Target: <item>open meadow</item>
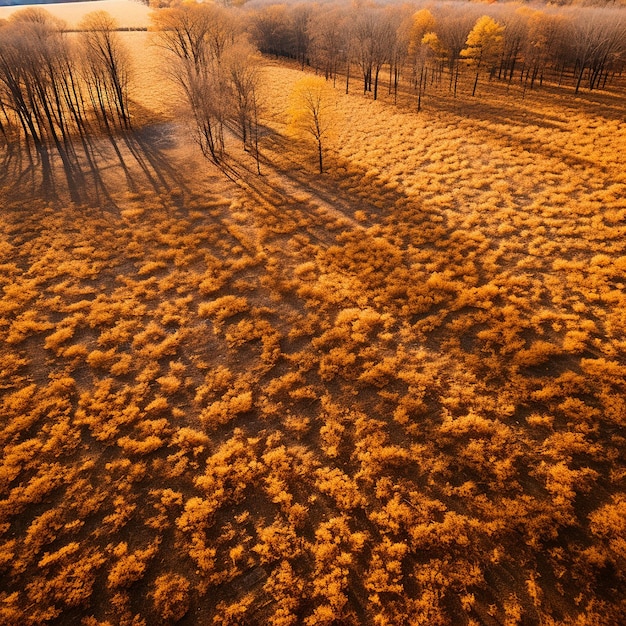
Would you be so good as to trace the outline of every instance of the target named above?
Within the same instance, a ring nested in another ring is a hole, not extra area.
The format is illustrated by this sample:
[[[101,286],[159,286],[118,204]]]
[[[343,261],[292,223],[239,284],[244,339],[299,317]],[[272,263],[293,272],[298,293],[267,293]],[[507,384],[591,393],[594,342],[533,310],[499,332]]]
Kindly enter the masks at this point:
[[[539,91],[482,79],[479,97],[471,97],[473,75],[462,76],[456,99],[444,90],[425,94],[417,114],[414,94],[381,89],[377,102],[355,81],[347,94],[340,80],[333,94],[333,132],[325,142],[325,172],[319,173],[314,145],[293,134],[289,121],[290,93],[304,73],[296,63],[263,57],[258,176],[254,155],[227,129],[228,155],[219,166],[202,157],[180,99],[158,72],[160,56],[149,31],[120,34],[133,51],[135,81],[131,99],[134,131],[116,141],[103,135],[90,145],[102,162],[89,200],[70,202],[60,181],[55,198],[39,199],[35,171],[11,155],[0,188],[0,624],[82,624],[86,626],[171,624],[268,625],[540,625],[614,626],[626,622],[626,95],[622,88],[578,93],[546,85]]]
[[[71,28],[77,28],[81,20],[90,12],[102,10],[114,16],[121,28],[126,29],[144,29],[148,27],[150,8],[142,2],[135,0],[87,0],[82,2],[63,2],[47,4],[42,7],[50,14],[62,20]],[[6,19],[12,15],[24,9],[23,4],[13,6],[0,6],[0,19]]]

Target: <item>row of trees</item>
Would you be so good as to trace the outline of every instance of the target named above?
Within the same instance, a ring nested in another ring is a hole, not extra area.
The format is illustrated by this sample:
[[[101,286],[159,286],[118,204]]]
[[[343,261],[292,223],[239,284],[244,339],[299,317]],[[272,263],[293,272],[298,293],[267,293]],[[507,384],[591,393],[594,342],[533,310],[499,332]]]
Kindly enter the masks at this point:
[[[129,96],[130,58],[116,31],[116,22],[105,12],[95,12],[86,16],[81,25],[81,33],[76,37],[70,37],[63,30],[63,24],[41,9],[31,8],[15,13],[8,21],[0,22],[0,134],[9,152],[17,145],[24,146],[32,164],[40,164],[45,190],[52,185],[52,154],[56,153],[61,159],[73,200],[77,200],[82,175],[76,150],[78,137],[85,143],[88,136],[96,130],[105,130],[111,133],[130,128]]]
[[[114,136],[121,133],[130,146],[131,115],[130,111],[131,55],[116,31],[117,25],[107,12],[93,12],[83,20],[78,33],[69,34],[64,24],[41,8],[18,11],[10,20],[0,23],[0,133],[7,157],[27,155],[32,168],[41,172],[44,191],[54,188],[54,167],[57,157],[62,163],[72,200],[80,202],[80,190],[85,187],[82,162],[86,158],[93,173],[99,169],[90,142],[97,136],[107,136],[122,160]],[[258,50],[249,42],[243,23],[233,11],[211,4],[186,4],[155,11],[152,20],[155,33],[154,44],[163,50],[164,68],[168,77],[178,85],[183,100],[191,113],[195,137],[205,157],[221,164],[225,155],[225,129],[238,135],[245,150],[253,151],[259,172],[259,125],[261,73]],[[294,128],[312,136],[318,143],[320,171],[322,166],[322,140],[327,133],[327,116],[318,109],[317,104],[327,108],[327,95],[318,104],[305,100],[308,93],[301,88],[292,108]],[[324,80],[315,88],[327,94]]]
[[[361,77],[363,89],[377,99],[383,76],[388,76],[388,92],[397,95],[401,83],[416,93],[418,111],[426,88],[446,86],[455,96],[463,68],[472,67],[472,95],[476,94],[480,75],[509,82],[516,79],[530,88],[548,78],[555,81],[571,80],[576,92],[585,85],[590,89],[605,87],[614,73],[621,72],[626,61],[626,21],[621,9],[533,9],[516,5],[438,4],[428,9],[405,5],[347,7],[343,5],[284,4],[242,9],[206,3],[184,4],[154,10],[152,17],[155,44],[163,49],[166,72],[177,85],[192,114],[195,136],[204,155],[218,164],[224,160],[226,127],[239,136],[245,150],[252,150],[259,168],[259,125],[261,72],[258,51],[297,58],[302,68],[311,64],[329,81],[345,78],[346,93],[355,72]],[[52,185],[51,149],[60,157],[74,201],[82,182],[77,147],[83,142],[85,158],[91,159],[85,142],[94,129],[112,136],[131,127],[129,104],[130,54],[117,34],[115,21],[105,12],[94,12],[84,19],[77,34],[68,35],[62,23],[42,9],[27,9],[0,23],[0,138],[9,149],[22,142],[31,162],[42,167],[44,189]],[[292,103],[293,126],[316,141],[320,172],[323,168],[323,142],[328,133],[324,110],[332,100],[319,83],[300,85]]]
[[[593,89],[605,86],[612,75],[623,70],[626,59],[626,19],[622,8],[580,8],[528,7],[511,4],[440,3],[421,9],[411,5],[367,6],[349,7],[343,4],[317,6],[310,2],[295,5],[277,4],[249,10],[250,28],[258,47],[264,52],[298,59],[302,66],[307,62],[334,80],[339,72],[345,76],[348,90],[351,73],[357,69],[363,80],[364,91],[378,95],[379,79],[384,69],[389,71],[389,91],[397,92],[399,78],[404,75],[420,94],[428,80],[440,82],[442,73],[447,70],[450,90],[456,92],[459,74],[466,61],[496,78],[509,81],[517,79],[530,88],[547,77],[560,84],[568,79],[577,91],[584,86]]]
[[[117,32],[117,23],[107,12],[92,12],[81,22],[77,33],[68,33],[65,24],[43,9],[30,8],[15,13],[9,20],[0,21],[0,143],[8,157],[27,155],[31,167],[41,172],[43,188],[47,194],[54,188],[53,170],[57,158],[61,160],[72,201],[80,201],[80,189],[85,187],[81,160],[88,159],[91,172],[98,173],[90,143],[98,135],[107,136],[121,159],[114,136],[118,134],[131,139],[130,87],[132,71],[131,54]],[[228,127],[240,136],[245,150],[253,150],[259,169],[259,94],[260,72],[258,52],[248,41],[241,22],[234,13],[216,5],[192,4],[158,10],[153,17],[156,45],[164,49],[166,74],[178,85],[193,117],[195,135],[203,154],[218,164],[224,153],[224,129]]]
[[[160,9],[153,14],[153,26],[157,32],[156,43],[165,51],[167,74],[178,86],[192,112],[197,141],[204,155],[217,163],[221,161],[224,150],[224,127],[229,126],[240,135],[244,149],[253,149],[259,169],[258,137],[259,121],[259,85],[261,76],[257,51],[242,33],[241,23],[237,21],[234,14],[216,5],[210,4],[186,4],[178,6]]]

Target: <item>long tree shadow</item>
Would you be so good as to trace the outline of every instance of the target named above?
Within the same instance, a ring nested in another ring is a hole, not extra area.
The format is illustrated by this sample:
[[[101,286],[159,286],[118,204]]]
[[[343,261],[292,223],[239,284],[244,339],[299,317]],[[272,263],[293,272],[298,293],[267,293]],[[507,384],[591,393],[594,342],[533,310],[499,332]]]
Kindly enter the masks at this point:
[[[230,155],[226,167],[230,178],[238,184],[252,201],[250,206],[253,218],[267,226],[266,214],[278,225],[270,237],[276,241],[289,240],[295,233],[305,233],[325,250],[331,247],[343,248],[350,238],[370,245],[373,256],[382,249],[378,241],[381,237],[390,239],[392,245],[404,256],[408,249],[417,246],[427,249],[437,249],[437,254],[445,256],[447,246],[475,248],[475,241],[465,234],[454,231],[447,223],[445,212],[425,205],[415,195],[407,193],[401,186],[391,186],[378,175],[373,175],[364,167],[336,155],[328,159],[328,171],[320,175],[309,168],[297,165],[298,158],[292,141],[275,132],[264,145],[271,149],[262,156],[262,176],[257,176],[251,157]],[[341,262],[339,253],[335,269],[341,273],[349,272],[354,279],[375,282],[383,289],[386,282],[384,264],[372,274],[364,258],[361,274],[358,264],[350,269]],[[408,256],[401,263],[410,263]],[[287,222],[294,225],[281,228]]]
[[[166,156],[166,152],[174,148],[177,144],[176,138],[177,128],[174,123],[161,123],[144,127],[133,132],[123,134],[122,138],[127,149],[141,169],[142,173],[157,193],[170,190],[173,186],[188,192],[188,188],[180,174],[180,171],[172,164],[171,159]]]
[[[406,220],[409,212],[397,208],[410,206],[411,224],[440,223],[441,216],[432,209],[425,207],[415,196],[407,194],[401,186],[391,187],[377,175],[373,176],[364,168],[347,159],[332,153],[327,154],[325,172],[321,174],[299,164],[302,154],[296,151],[292,140],[274,131],[268,131],[265,140],[265,149],[261,157],[262,176],[257,175],[251,156],[230,154],[225,168],[230,178],[255,195],[263,206],[279,215],[287,209],[299,211],[304,221],[315,211],[324,212],[343,223],[339,233],[349,230],[362,231],[381,224],[395,215]],[[315,236],[329,243],[334,241],[338,233],[318,228]],[[435,238],[429,239],[426,231],[422,231],[422,243],[429,244],[435,243]],[[436,238],[438,246],[444,245],[447,236]]]
[[[36,185],[36,174],[37,170],[35,161],[32,154],[28,151],[24,151],[13,145],[4,146],[4,150],[1,154],[0,175],[0,185],[9,190],[13,187],[18,188],[21,186],[32,188]]]
[[[162,124],[155,128],[147,127],[116,132],[85,132],[74,138],[71,148],[64,150],[63,156],[52,146],[46,145],[35,151],[32,146],[23,141],[6,146],[0,153],[0,183],[3,187],[5,199],[43,198],[49,202],[62,203],[68,200],[78,204],[93,205],[106,209],[116,209],[120,192],[135,192],[149,189],[160,195],[168,193],[172,189],[187,191],[186,183],[168,153],[176,144],[176,127]]]

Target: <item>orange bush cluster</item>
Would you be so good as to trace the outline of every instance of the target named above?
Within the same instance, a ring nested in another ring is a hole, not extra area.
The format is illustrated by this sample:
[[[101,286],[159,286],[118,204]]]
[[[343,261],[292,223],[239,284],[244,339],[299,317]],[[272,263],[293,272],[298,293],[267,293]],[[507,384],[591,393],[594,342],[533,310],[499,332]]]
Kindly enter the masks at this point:
[[[300,72],[273,64],[268,68],[271,109],[261,148],[268,157],[265,176],[232,182],[213,169],[181,180],[181,192],[168,194],[149,185],[115,197],[118,210],[7,201],[0,217],[0,445],[0,622],[18,626],[70,619],[86,625],[172,623],[189,616],[198,623],[295,625],[300,624],[615,624],[624,621],[625,395],[624,197],[626,181],[620,159],[626,144],[626,127],[599,93],[572,104],[537,92],[513,107],[485,85],[481,102],[466,108],[443,102],[433,112],[416,113],[353,96],[337,97],[342,123],[324,177],[314,176],[285,137],[288,93]]]

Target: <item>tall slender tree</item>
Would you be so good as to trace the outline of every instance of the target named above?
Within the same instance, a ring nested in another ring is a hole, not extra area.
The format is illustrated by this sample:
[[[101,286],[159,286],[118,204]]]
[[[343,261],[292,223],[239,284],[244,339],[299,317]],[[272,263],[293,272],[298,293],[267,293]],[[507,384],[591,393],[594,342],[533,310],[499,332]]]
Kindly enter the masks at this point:
[[[345,13],[342,9],[335,7],[329,10],[325,7],[315,7],[309,22],[309,29],[311,40],[311,49],[315,65],[318,70],[322,71],[326,79],[332,79],[334,85],[341,60],[342,50],[345,54],[347,40],[349,36]]]
[[[155,44],[164,49],[167,56],[169,77],[178,85],[191,111],[195,138],[203,154],[217,163],[221,160],[224,147],[225,98],[223,73],[220,65],[226,47],[232,43],[231,31],[225,36],[216,31],[223,22],[219,20],[215,23],[216,13],[211,6],[186,4],[171,8],[161,10],[153,14],[152,19],[156,32]]]
[[[232,116],[239,130],[244,150],[254,149],[258,171],[260,168],[258,146],[258,120],[260,105],[259,99],[261,79],[261,71],[258,52],[248,41],[240,41],[228,49],[224,57],[224,68],[228,90],[228,96],[232,104],[228,107],[232,112]]]
[[[109,128],[111,124],[127,129],[131,127],[131,119],[129,101],[129,92],[131,73],[131,58],[128,49],[122,41],[117,30],[117,21],[105,11],[95,11],[85,16],[80,24],[82,45],[84,50],[85,78],[94,107],[100,113],[103,123]]]
[[[439,40],[448,52],[449,88],[456,98],[460,70],[461,52],[464,48],[467,37],[477,17],[476,5],[463,6],[461,11],[453,10],[449,7],[436,13],[436,24],[435,31]]]
[[[335,96],[332,87],[321,77],[310,76],[299,80],[294,86],[291,96],[290,110],[291,116],[291,127],[296,133],[305,135],[314,140],[317,151],[319,172],[324,173],[324,152],[327,140],[331,135],[336,122]]]
[[[466,46],[461,52],[461,56],[467,59],[474,67],[476,73],[471,96],[475,95],[481,69],[487,67],[491,71],[501,54],[503,46],[503,36],[504,26],[500,24],[487,15],[479,18],[467,37]]]

